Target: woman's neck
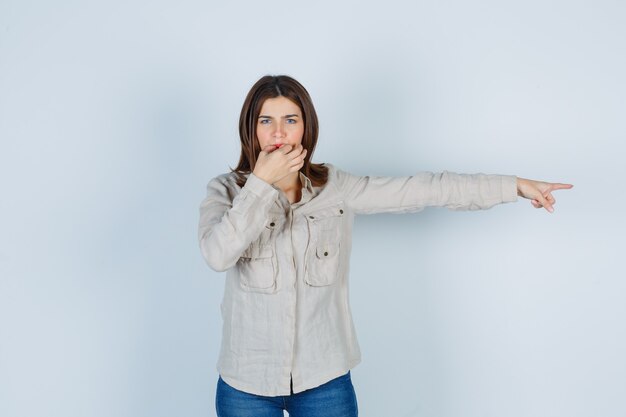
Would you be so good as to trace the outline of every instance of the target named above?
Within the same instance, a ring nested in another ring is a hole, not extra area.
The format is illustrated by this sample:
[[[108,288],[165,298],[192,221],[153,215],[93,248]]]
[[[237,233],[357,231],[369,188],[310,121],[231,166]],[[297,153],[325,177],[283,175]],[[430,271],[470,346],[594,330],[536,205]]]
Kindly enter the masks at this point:
[[[282,190],[292,204],[300,200],[301,196],[301,190],[302,186],[299,175],[299,172],[294,172],[274,184],[277,187]]]

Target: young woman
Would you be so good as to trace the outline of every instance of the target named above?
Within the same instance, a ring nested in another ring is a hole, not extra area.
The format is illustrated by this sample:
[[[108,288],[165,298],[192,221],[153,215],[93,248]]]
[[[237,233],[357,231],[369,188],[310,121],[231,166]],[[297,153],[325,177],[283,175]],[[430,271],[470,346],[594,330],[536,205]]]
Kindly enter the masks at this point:
[[[224,298],[221,306],[223,329],[216,399],[218,417],[279,417],[285,409],[291,417],[357,417],[357,403],[349,371],[360,362],[360,353],[348,301],[348,278],[352,223],[355,215],[385,212],[413,212],[430,205],[469,210],[489,208],[497,204],[516,201],[518,196],[530,199],[534,206],[552,212],[555,200],[551,192],[573,186],[498,175],[439,173],[426,172],[406,177],[376,177],[351,175],[329,164],[311,163],[318,136],[318,120],[309,94],[301,84],[287,76],[264,76],[254,85],[245,99],[239,122],[241,153],[238,165],[232,172],[218,176],[209,182],[206,197],[200,206],[199,240],[203,256],[215,271],[227,271]]]

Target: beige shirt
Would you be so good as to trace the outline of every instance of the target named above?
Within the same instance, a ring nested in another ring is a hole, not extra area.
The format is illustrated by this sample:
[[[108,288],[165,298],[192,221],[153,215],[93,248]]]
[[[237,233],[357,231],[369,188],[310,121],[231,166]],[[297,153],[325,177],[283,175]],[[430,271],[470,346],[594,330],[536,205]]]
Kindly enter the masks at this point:
[[[223,324],[221,348],[217,369],[224,381],[242,391],[267,396],[289,395],[292,378],[294,394],[312,388],[344,374],[360,362],[361,356],[349,305],[348,283],[352,227],[355,214],[416,212],[427,206],[444,206],[451,209],[466,210],[486,209],[500,203],[517,201],[516,177],[478,174],[464,175],[445,172],[437,174],[426,172],[406,177],[381,177],[355,176],[327,164],[329,170],[328,183],[322,187],[312,187],[308,178],[299,174],[303,185],[301,201],[292,205],[280,190],[251,174],[243,187],[236,186],[234,173],[225,174],[212,179],[207,186],[207,196],[200,206],[199,241],[202,253],[210,267],[217,271],[227,271],[224,296],[221,305]]]

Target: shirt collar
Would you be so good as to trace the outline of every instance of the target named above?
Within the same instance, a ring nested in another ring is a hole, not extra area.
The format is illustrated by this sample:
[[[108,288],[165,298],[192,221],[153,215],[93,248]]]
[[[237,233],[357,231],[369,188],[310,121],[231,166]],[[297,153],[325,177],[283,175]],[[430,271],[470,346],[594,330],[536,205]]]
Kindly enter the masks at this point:
[[[301,172],[299,172],[299,177],[304,190],[305,190],[312,194],[313,192],[313,187],[311,182],[310,179]]]
[[[291,205],[292,208],[296,208],[310,201],[315,195],[315,191],[309,178],[299,171],[299,177],[302,187],[302,192],[300,201]],[[278,198],[274,203],[280,207],[287,206],[290,205],[285,195],[281,191]],[[274,185],[271,186],[280,191],[280,189]]]

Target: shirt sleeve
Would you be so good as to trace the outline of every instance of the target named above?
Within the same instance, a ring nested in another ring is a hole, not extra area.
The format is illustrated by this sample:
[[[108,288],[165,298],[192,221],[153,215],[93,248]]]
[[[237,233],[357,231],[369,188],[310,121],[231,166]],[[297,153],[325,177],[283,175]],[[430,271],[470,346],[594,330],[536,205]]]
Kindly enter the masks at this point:
[[[395,213],[414,212],[430,206],[444,207],[454,210],[473,210],[488,209],[497,204],[517,201],[517,177],[505,175],[467,174],[459,174],[446,171],[440,173],[422,172],[412,176],[397,177],[357,176],[340,171],[340,187],[343,191],[346,204],[350,206],[357,214],[369,214],[385,212]]]
[[[202,254],[209,266],[216,271],[224,271],[234,266],[241,255],[262,232],[269,217],[269,211],[278,196],[278,190],[272,186],[251,173],[240,192],[233,197],[233,190],[228,188],[224,182],[223,177],[217,177],[210,181],[207,187],[207,195],[200,205],[200,215],[198,235]]]

